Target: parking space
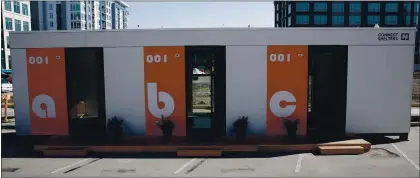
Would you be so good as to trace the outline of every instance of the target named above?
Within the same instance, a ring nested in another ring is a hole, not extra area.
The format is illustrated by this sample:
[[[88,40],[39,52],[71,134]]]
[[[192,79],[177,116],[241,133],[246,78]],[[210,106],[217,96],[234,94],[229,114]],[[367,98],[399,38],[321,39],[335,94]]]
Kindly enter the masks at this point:
[[[54,172],[64,167],[71,166],[85,159],[86,158],[2,158],[2,176],[9,177],[32,177],[41,176],[41,177],[49,175]]]
[[[214,177],[218,176],[223,177],[278,177],[282,176],[299,177],[370,177],[374,176],[381,177],[419,177],[419,127],[413,127],[408,141],[404,142],[388,143],[373,145],[371,151],[362,155],[326,156],[316,156],[312,154],[298,154],[250,158],[133,158],[80,158],[76,159],[62,158],[6,158],[2,159],[2,172],[4,176],[13,177],[32,177],[36,176],[63,177],[144,177],[159,176],[166,177],[170,176],[177,177]],[[19,168],[13,172],[13,168]]]

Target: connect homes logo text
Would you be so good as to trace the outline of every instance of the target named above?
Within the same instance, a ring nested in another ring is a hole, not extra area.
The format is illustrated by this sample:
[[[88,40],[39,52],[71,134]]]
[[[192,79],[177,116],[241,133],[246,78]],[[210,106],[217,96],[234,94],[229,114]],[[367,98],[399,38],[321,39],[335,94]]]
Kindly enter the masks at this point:
[[[409,40],[410,36],[409,38],[409,33],[379,33],[377,37],[378,41],[396,41],[400,40],[404,41]]]

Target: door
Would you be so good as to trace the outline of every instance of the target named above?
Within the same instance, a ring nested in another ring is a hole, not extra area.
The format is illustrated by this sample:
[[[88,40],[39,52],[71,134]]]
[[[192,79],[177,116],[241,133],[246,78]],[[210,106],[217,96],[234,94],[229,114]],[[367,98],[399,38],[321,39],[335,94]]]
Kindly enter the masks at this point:
[[[225,46],[185,46],[186,53],[186,81],[187,121],[187,136],[194,140],[211,140],[220,136],[224,136],[226,124],[225,103]]]
[[[81,139],[98,138],[106,135],[105,97],[104,79],[103,48],[65,48],[66,62],[66,78],[68,115],[70,126],[70,136],[76,137]]]
[[[309,127],[314,129],[317,134],[332,136],[339,136],[345,134],[346,110],[347,82],[347,46],[309,46],[309,90],[308,121]]]

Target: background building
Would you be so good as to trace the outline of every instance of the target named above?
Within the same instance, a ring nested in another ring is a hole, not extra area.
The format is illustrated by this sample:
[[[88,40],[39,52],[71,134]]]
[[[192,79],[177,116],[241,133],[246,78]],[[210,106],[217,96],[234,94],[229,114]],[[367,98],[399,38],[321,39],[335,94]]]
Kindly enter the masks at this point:
[[[128,16],[129,15],[128,8],[129,6],[125,3],[121,1],[115,1],[112,5],[112,28],[115,29],[125,29],[127,28]]]
[[[2,5],[1,10],[1,41],[2,45],[1,52],[1,69],[11,69],[12,65],[11,64],[12,57],[10,53],[9,36],[10,31],[31,31],[31,20],[30,5],[29,1],[1,1]]]
[[[409,26],[413,27],[418,25],[419,18],[419,6],[420,2],[389,1],[385,2],[375,1],[365,1],[361,2],[355,1],[345,1],[347,2],[331,1],[326,2],[320,1],[315,2],[303,1],[274,1],[275,9],[275,27],[330,27],[334,26],[338,27],[342,26],[347,27],[373,27],[376,23],[381,27],[405,27]]]
[[[35,30],[87,30],[110,29],[114,28],[112,17],[113,7],[118,7],[120,11],[127,12],[123,17],[125,23],[127,23],[128,7],[124,2],[120,1],[35,1],[31,2],[32,22],[32,29]],[[123,28],[117,28],[120,29],[126,28],[128,26],[120,26]]]
[[[420,23],[419,15],[420,15],[420,1],[318,1],[314,2],[310,1],[274,1],[275,15],[275,27],[374,27],[376,23],[381,27],[418,27]],[[416,37],[415,57],[414,58],[415,64],[420,64],[419,46],[420,42],[420,34],[418,29]]]

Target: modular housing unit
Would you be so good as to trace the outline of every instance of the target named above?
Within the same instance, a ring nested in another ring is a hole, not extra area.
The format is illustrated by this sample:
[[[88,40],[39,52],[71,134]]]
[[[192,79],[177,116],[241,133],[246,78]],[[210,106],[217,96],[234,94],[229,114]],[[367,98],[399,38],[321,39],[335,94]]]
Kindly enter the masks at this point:
[[[17,135],[70,135],[80,131],[71,123],[83,120],[96,120],[99,125],[106,127],[106,119],[117,116],[123,119],[124,135],[161,135],[156,123],[163,116],[175,122],[174,136],[229,136],[233,134],[233,122],[242,116],[249,117],[248,135],[274,136],[287,134],[283,119],[300,119],[297,135],[307,135],[311,129],[332,134],[371,134],[409,133],[410,123],[411,94],[415,28],[214,28],[210,29],[155,29],[145,30],[16,32],[11,32],[11,51],[13,55],[13,67],[16,125]]]

